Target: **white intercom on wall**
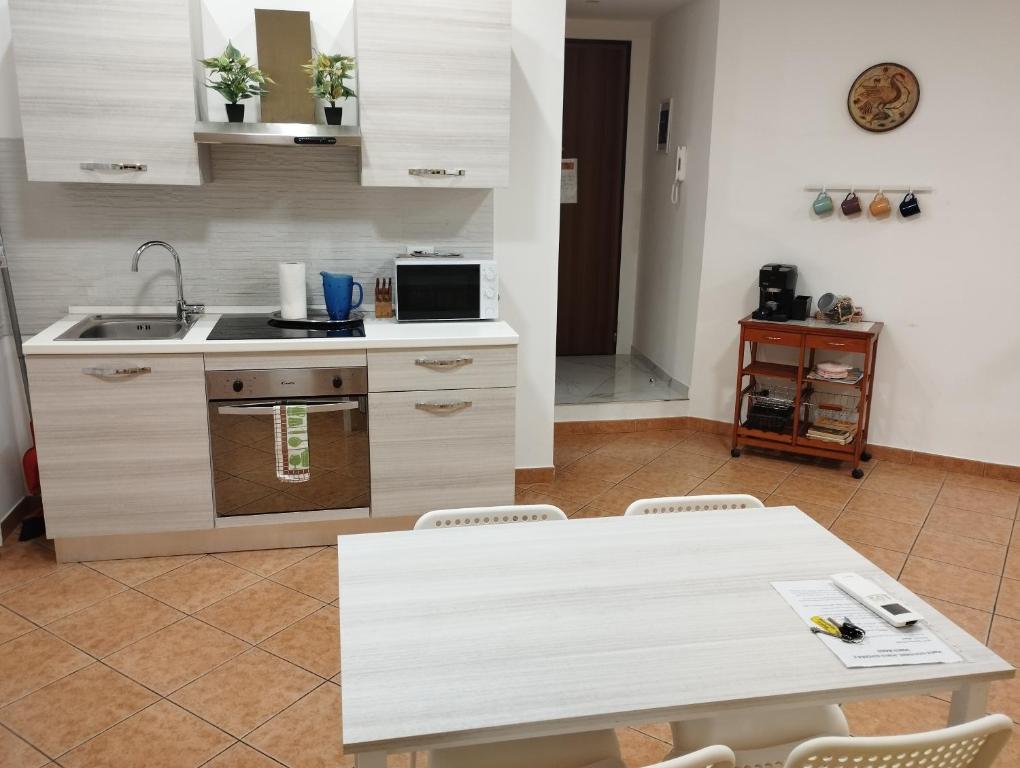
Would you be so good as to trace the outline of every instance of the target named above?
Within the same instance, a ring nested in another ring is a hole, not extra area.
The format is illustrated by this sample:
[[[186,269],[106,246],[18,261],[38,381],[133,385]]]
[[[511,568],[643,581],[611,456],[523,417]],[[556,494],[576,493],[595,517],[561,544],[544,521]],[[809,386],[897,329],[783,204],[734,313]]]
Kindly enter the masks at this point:
[[[687,161],[687,147],[678,145],[676,149],[675,166],[675,172],[671,190],[671,200],[673,204],[677,204],[679,197],[679,185],[686,179]]]

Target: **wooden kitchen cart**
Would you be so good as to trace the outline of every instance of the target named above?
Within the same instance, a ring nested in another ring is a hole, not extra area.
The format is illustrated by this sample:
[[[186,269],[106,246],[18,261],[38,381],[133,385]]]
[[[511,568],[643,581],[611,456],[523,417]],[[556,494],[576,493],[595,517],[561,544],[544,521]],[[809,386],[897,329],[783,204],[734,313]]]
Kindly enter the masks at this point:
[[[731,453],[736,458],[744,446],[773,449],[798,454],[852,462],[852,477],[864,476],[859,464],[872,458],[866,450],[872,402],[878,341],[883,326],[882,322],[857,322],[837,325],[818,320],[771,322],[747,317],[739,321],[741,333],[739,349]],[[861,369],[863,376],[856,384],[846,384],[809,378],[818,357],[824,362],[826,352]],[[816,439],[807,436],[816,418],[824,419],[832,414],[856,423],[853,440],[845,444]],[[767,347],[784,348],[794,354],[794,364],[759,360],[759,354]]]

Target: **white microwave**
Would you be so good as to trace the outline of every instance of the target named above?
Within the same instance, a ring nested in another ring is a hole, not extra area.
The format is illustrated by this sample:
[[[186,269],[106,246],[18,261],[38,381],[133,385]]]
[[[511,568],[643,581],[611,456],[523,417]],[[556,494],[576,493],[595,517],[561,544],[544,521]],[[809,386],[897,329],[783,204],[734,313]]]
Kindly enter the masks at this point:
[[[460,320],[493,320],[498,318],[498,274],[496,262],[490,259],[466,259],[458,256],[396,257],[394,267],[394,309],[397,322],[455,321]]]

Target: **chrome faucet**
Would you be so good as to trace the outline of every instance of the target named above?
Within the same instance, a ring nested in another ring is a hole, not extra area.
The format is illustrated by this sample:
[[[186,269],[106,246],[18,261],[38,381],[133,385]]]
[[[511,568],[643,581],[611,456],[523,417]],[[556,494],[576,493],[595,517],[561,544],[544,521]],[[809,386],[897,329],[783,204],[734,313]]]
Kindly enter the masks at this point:
[[[179,255],[171,245],[163,241],[153,240],[142,243],[134,253],[131,265],[131,272],[137,272],[140,258],[143,252],[154,246],[159,246],[167,250],[173,258],[174,263],[177,291],[176,316],[179,321],[185,320],[188,315],[204,313],[205,305],[201,304],[188,304],[185,300],[183,292],[183,285],[181,265]]]

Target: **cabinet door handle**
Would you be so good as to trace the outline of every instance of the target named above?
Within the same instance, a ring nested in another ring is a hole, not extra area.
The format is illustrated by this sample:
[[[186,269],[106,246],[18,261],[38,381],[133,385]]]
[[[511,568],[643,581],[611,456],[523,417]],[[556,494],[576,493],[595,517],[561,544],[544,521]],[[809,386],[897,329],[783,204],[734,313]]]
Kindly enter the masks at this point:
[[[81,170],[94,171],[120,171],[143,172],[147,172],[147,164],[139,163],[120,163],[116,162],[110,163],[83,162],[79,164]]]
[[[837,347],[845,347],[846,343],[837,342],[833,342],[831,341],[826,343],[830,346]]]
[[[458,412],[469,408],[473,405],[472,401],[459,400],[457,401],[440,401],[424,402],[420,401],[415,403],[415,408],[421,410],[432,413],[443,414],[449,414]]]
[[[461,177],[466,176],[466,169],[447,169],[425,168],[409,168],[408,173],[413,176],[430,178],[437,177]]]
[[[455,358],[419,358],[415,360],[415,365],[423,367],[438,369],[453,369],[472,364],[474,359],[468,355]]]
[[[126,377],[152,373],[151,367],[145,366],[135,366],[137,367],[115,368],[105,368],[97,367],[83,368],[82,373],[88,375],[104,378]]]
[[[782,341],[782,337],[774,336],[766,336],[767,340],[774,341]]]

